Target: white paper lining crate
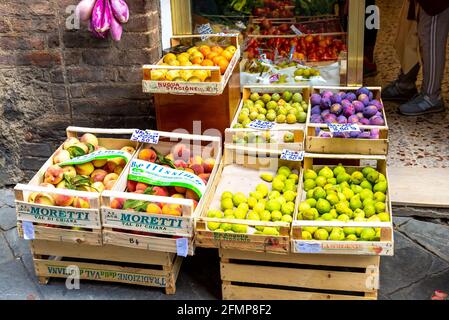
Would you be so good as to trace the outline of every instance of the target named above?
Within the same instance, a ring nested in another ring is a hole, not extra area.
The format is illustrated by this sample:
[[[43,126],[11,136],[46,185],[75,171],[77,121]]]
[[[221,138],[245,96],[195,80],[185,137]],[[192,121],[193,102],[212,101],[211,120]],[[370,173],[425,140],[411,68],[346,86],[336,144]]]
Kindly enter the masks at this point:
[[[232,73],[240,58],[240,49],[238,35],[232,34],[211,34],[207,35],[182,35],[171,37],[171,43],[172,47],[181,44],[190,46],[194,46],[200,43],[208,44],[209,39],[212,44],[218,41],[226,41],[226,45],[232,45],[237,48],[224,74],[222,75],[218,66],[170,66],[158,65],[163,62],[163,58],[155,64],[143,66],[143,92],[150,93],[165,93],[188,94],[201,94],[218,95],[223,92]],[[174,70],[205,70],[210,71],[211,75],[209,80],[202,82],[170,81],[163,81],[151,80],[151,70],[157,69]],[[202,41],[203,36],[206,40]]]
[[[260,94],[269,93],[269,94],[278,93],[282,94],[282,92],[287,91],[294,93],[300,92],[303,97],[303,100],[307,102],[310,97],[310,90],[308,86],[288,85],[251,85],[243,87],[243,92],[242,99],[239,105],[238,109],[230,126],[225,132],[225,144],[235,144],[233,139],[237,136],[241,136],[249,134],[254,134],[258,135],[266,133],[270,133],[270,142],[252,143],[239,144],[237,145],[250,148],[256,148],[276,150],[290,149],[296,151],[304,150],[305,123],[288,124],[286,123],[280,124],[276,123],[272,129],[268,131],[249,128],[233,128],[234,125],[238,123],[238,117],[243,107],[243,101],[249,98],[251,94],[255,92]],[[282,136],[287,132],[292,132],[294,135],[294,142],[289,143],[285,143]],[[271,142],[274,138],[276,142]]]
[[[261,172],[270,172],[275,175],[279,166],[288,165],[298,170],[299,175],[301,170],[301,162],[281,160],[279,159],[280,151],[266,150],[267,153],[256,150],[249,152],[246,149],[234,146],[226,145],[222,162],[210,194],[200,217],[196,218],[196,243],[197,247],[231,249],[261,252],[270,252],[280,254],[286,254],[290,251],[289,234],[291,224],[286,222],[273,222],[218,218],[213,218],[207,217],[208,211],[214,209],[220,210],[220,202],[221,194],[225,191],[230,191],[233,193],[242,192],[246,195],[255,189],[256,185],[262,182],[259,176]],[[240,233],[215,232],[208,229],[207,222],[215,222],[246,225],[252,227],[260,226],[271,227],[279,227],[279,235],[267,235]],[[297,212],[299,196],[295,200],[295,213]]]
[[[222,294],[224,300],[373,300],[377,299],[377,292],[379,285],[379,271],[380,257],[376,256],[317,255],[305,254],[297,255],[293,254],[281,255],[220,249],[220,268],[222,284]]]
[[[316,132],[316,128],[327,129],[327,124],[313,123],[310,122],[311,112],[311,105],[309,105],[307,120],[307,127],[305,147],[306,152],[315,153],[342,154],[387,155],[388,151],[388,127],[384,107],[382,111],[385,123],[383,126],[359,125],[359,129],[379,129],[379,139],[366,139],[344,138],[331,138],[319,137]],[[341,91],[354,92],[359,88],[357,87],[342,87],[321,86],[317,87],[313,87],[311,94],[316,93],[320,93],[326,90],[337,92]],[[373,98],[379,100],[382,104],[381,95],[381,87],[366,87],[373,92]]]
[[[41,284],[47,284],[50,278],[68,278],[74,271],[76,276],[78,271],[74,267],[78,267],[80,280],[89,280],[122,283],[153,287],[165,288],[166,294],[175,294],[176,288],[176,282],[182,262],[182,258],[170,253],[151,251],[145,251],[108,245],[100,246],[83,245],[43,240],[33,240],[31,244],[36,275]]]
[[[335,254],[352,255],[381,255],[392,256],[394,252],[394,236],[392,220],[392,210],[390,193],[388,185],[385,202],[390,218],[390,222],[354,222],[332,221],[297,220],[297,212],[292,223],[291,251],[294,253]],[[303,240],[301,235],[303,227],[330,227],[381,228],[380,241],[337,241]],[[375,168],[386,177],[388,183],[389,181],[385,156],[340,155],[305,154],[303,170],[311,169],[318,170],[327,165],[332,169],[339,163],[343,164],[349,173],[363,168],[361,161],[374,160],[376,164]],[[301,202],[306,199],[306,193],[303,189],[303,178],[302,174],[300,178],[299,193]]]
[[[164,132],[159,132],[159,141],[158,145],[142,144],[135,156],[128,164],[112,191],[106,191],[102,193],[102,206],[101,210],[103,231],[103,244],[147,250],[160,251],[174,253],[178,253],[177,241],[179,237],[188,239],[188,254],[193,256],[195,247],[194,238],[194,218],[199,215],[212,191],[212,186],[216,178],[221,158],[221,139],[216,137]],[[141,149],[152,146],[162,154],[168,153],[179,142],[193,147],[193,155],[201,154],[209,155],[215,159],[215,165],[209,179],[206,189],[195,210],[192,200],[132,193],[127,191],[127,183],[128,175],[132,161],[136,159]],[[110,205],[114,198],[137,200],[168,204],[177,204],[182,206],[182,216],[176,216],[130,211],[122,209],[112,209]],[[151,235],[138,234],[143,232],[153,234]]]
[[[53,156],[62,148],[62,144],[49,159],[45,163],[28,184],[18,184],[15,188],[15,198],[19,236],[23,238],[24,234],[22,224],[23,221],[28,221],[33,223],[35,239],[88,244],[97,246],[102,244],[100,209],[100,193],[44,187],[39,185],[43,180],[44,175],[48,167],[53,165]],[[110,150],[119,150],[125,146],[131,146],[137,149],[138,143],[125,139],[111,138],[103,136],[123,135],[132,135],[133,129],[101,129],[89,128],[67,127],[67,137],[77,137],[84,133],[91,133],[96,135],[100,145]],[[34,192],[39,192],[51,195],[62,195],[87,198],[90,206],[90,209],[83,208],[65,207],[42,205],[34,203],[28,203],[29,195]]]

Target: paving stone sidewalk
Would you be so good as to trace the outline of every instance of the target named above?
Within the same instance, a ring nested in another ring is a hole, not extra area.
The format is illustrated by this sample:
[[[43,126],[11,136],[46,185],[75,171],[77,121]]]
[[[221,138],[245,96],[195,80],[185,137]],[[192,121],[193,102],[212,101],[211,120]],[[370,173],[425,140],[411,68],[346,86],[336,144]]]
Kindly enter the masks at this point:
[[[198,249],[195,257],[188,257],[183,263],[177,283],[177,295],[165,295],[161,289],[101,282],[81,281],[81,290],[68,290],[65,285],[65,281],[61,279],[52,279],[48,285],[40,285],[34,273],[32,258],[27,241],[17,238],[13,191],[6,189],[0,190],[0,299],[104,299],[221,299],[218,252],[214,250]],[[395,253],[393,257],[381,257],[381,265],[379,299],[429,299],[435,290],[449,291],[449,227],[444,219],[424,221],[416,217],[407,215],[394,218],[395,230]]]

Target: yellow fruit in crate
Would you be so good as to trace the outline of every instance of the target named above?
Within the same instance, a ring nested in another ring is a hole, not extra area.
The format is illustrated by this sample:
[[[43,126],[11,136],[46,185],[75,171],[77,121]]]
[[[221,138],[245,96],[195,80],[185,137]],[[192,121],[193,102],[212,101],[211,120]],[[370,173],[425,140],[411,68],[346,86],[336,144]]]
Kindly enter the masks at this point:
[[[155,69],[151,70],[151,80],[153,80],[160,81],[165,80],[165,76],[166,72],[164,72],[164,69]]]
[[[192,77],[187,81],[190,82],[201,82],[201,80],[197,77],[194,76]]]
[[[204,58],[203,54],[200,52],[194,52],[194,53],[190,55],[190,61],[194,64],[201,64],[203,62]]]
[[[172,81],[178,82],[182,82],[185,80],[181,77],[178,77],[176,78]]]
[[[180,62],[180,66],[192,66],[193,65],[190,61],[186,61],[184,62]]]
[[[198,47],[195,46],[190,48],[186,51],[189,55],[193,55],[191,54],[195,52],[199,52],[199,51]]]
[[[165,63],[169,63],[170,61],[177,60],[177,59],[176,55],[172,53],[169,53],[165,55],[163,60]]]
[[[188,81],[193,75],[193,71],[191,70],[181,70],[179,73],[181,77],[184,81]]]
[[[199,78],[203,83],[208,77],[208,72],[205,70],[196,70],[193,72],[193,76]]]
[[[181,63],[185,62],[189,62],[190,58],[189,60],[190,56],[187,54],[181,54],[183,55],[178,55],[177,60]]]
[[[180,62],[177,60],[171,60],[170,62],[169,60],[169,65],[172,66],[180,66]]]
[[[237,49],[236,48],[235,46],[231,45],[232,46],[228,46],[225,50],[226,51],[228,51],[232,53],[233,54],[235,53]]]
[[[177,59],[179,60],[181,59],[179,58],[184,59],[180,57],[186,57],[188,61],[190,56],[189,53],[185,52],[181,52],[183,53],[178,54]]]
[[[174,81],[174,79],[180,77],[179,70],[170,70],[166,73],[165,78],[169,81]]]

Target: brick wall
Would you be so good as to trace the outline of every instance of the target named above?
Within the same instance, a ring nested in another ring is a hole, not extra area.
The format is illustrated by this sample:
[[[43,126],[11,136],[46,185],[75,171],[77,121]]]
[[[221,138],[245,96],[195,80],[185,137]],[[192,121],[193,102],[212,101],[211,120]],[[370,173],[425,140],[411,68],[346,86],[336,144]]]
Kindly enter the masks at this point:
[[[130,21],[125,25],[121,43],[93,38],[83,25],[81,30],[66,30],[66,20],[71,14],[66,12],[67,6],[77,4],[80,0],[1,0],[0,5],[0,187],[29,179],[64,139],[66,127],[70,125],[102,127],[129,127],[150,128],[154,126],[151,96],[141,93],[141,65],[156,61],[161,53],[159,0],[127,0],[130,10]]]

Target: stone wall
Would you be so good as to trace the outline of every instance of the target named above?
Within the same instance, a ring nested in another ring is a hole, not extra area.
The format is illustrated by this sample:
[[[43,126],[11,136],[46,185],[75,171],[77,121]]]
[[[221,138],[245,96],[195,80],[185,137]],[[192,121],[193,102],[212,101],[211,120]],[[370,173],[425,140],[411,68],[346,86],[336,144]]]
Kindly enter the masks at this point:
[[[141,93],[141,65],[156,61],[161,53],[159,0],[127,0],[130,10],[130,20],[125,26],[121,42],[93,38],[84,25],[80,30],[68,30],[65,23],[71,12],[65,12],[68,6],[77,4],[80,0],[1,0],[0,5],[0,187],[27,181],[38,169],[64,139],[66,127],[70,125],[102,127],[128,127],[151,128],[153,124],[151,96]]]

